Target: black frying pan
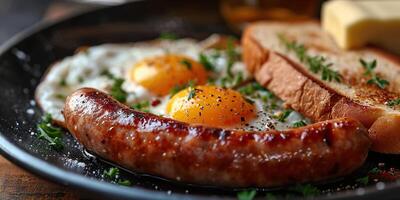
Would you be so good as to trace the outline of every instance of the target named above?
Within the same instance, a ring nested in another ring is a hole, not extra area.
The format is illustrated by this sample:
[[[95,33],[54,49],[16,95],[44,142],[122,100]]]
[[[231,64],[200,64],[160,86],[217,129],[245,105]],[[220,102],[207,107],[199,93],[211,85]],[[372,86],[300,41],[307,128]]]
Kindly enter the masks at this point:
[[[51,24],[42,24],[16,36],[0,48],[0,149],[3,156],[30,172],[59,183],[72,186],[90,192],[88,197],[95,198],[142,199],[234,199],[239,188],[221,188],[191,185],[174,182],[142,174],[129,173],[123,170],[122,177],[131,180],[135,184],[131,187],[124,187],[109,183],[101,178],[103,171],[112,165],[108,163],[95,158],[84,152],[83,148],[67,133],[63,139],[65,146],[64,150],[60,152],[55,151],[48,147],[44,141],[38,139],[30,133],[36,131],[36,125],[42,114],[39,108],[34,104],[33,95],[36,87],[47,67],[57,60],[72,54],[77,47],[84,45],[93,45],[114,42],[130,42],[155,38],[162,32],[172,32],[182,37],[189,37],[202,39],[213,33],[233,34],[219,15],[218,1],[203,1],[154,0],[134,2],[129,4],[92,11]],[[385,168],[400,167],[400,157],[371,153],[365,165],[352,175],[339,179],[317,184],[320,189],[326,191],[334,191],[329,195],[317,196],[321,199],[395,199],[400,198],[400,181],[377,185],[373,183],[360,189],[346,189],[346,185],[354,186],[354,180],[364,175],[371,168],[385,162]],[[279,190],[283,188],[258,188],[262,198],[270,190]],[[336,192],[338,188],[345,192]],[[29,114],[33,110],[35,114]]]

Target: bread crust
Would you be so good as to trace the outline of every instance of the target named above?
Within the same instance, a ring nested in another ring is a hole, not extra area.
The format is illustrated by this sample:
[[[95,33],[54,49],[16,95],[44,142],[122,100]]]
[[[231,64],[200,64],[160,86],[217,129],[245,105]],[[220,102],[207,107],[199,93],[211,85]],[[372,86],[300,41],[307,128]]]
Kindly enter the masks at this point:
[[[319,121],[343,117],[349,117],[359,120],[363,125],[369,129],[369,135],[373,143],[372,150],[383,153],[400,153],[400,122],[400,115],[396,114],[390,114],[385,110],[378,107],[364,105],[337,92],[322,81],[311,76],[306,72],[304,67],[300,67],[298,63],[272,49],[265,49],[253,36],[255,24],[246,28],[242,38],[243,58],[244,62],[257,81],[284,101],[289,106],[314,121]]]

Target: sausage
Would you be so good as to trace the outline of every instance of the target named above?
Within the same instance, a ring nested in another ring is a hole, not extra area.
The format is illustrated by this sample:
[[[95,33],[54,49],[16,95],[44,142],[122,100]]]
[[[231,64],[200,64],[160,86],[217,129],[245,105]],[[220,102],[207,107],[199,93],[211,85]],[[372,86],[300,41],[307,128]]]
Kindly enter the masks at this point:
[[[67,128],[85,148],[101,157],[134,171],[158,176],[169,179],[195,184],[234,187],[256,186],[261,187],[279,186],[287,184],[319,181],[345,175],[350,173],[362,165],[367,156],[370,145],[366,130],[359,122],[349,118],[336,119],[318,123],[303,127],[279,131],[254,132],[235,130],[229,130],[189,124],[147,113],[138,112],[118,102],[108,95],[95,89],[83,88],[76,91],[67,98],[63,111]]]

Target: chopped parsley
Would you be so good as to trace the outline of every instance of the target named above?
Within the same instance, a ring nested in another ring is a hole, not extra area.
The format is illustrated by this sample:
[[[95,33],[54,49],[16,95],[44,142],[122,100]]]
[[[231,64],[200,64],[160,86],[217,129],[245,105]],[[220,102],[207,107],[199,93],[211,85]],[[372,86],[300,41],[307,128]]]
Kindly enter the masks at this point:
[[[286,110],[282,112],[278,115],[274,116],[274,119],[275,117],[278,121],[282,122],[285,122],[288,116],[291,114],[292,110]]]
[[[232,76],[226,76],[221,79],[221,86],[224,87],[229,88],[233,88],[239,86],[243,81],[243,73],[241,72],[238,73]]]
[[[303,120],[299,120],[301,121],[294,122],[292,125],[292,127],[296,128],[305,126],[308,124]]]
[[[201,53],[199,55],[199,61],[204,67],[207,71],[214,71],[216,67],[214,65],[211,61],[205,54]]]
[[[400,105],[400,98],[395,99],[391,100],[386,103],[388,106],[393,107],[399,105]]]
[[[364,176],[366,177],[363,177],[356,179],[356,182],[360,184],[360,185],[364,185],[364,186],[368,184],[369,182],[369,176]]]
[[[131,181],[130,181],[126,179],[122,180],[118,180],[117,184],[118,183],[120,185],[127,186],[131,186],[132,185]]]
[[[256,190],[249,190],[245,191],[242,191],[237,194],[237,199],[240,200],[253,200],[257,193]]]
[[[186,59],[184,59],[180,61],[181,64],[185,66],[188,70],[191,70],[192,69],[192,65],[190,61]]]
[[[367,173],[372,174],[377,174],[382,173],[382,170],[378,169],[380,168],[375,167],[373,168]]]
[[[139,102],[132,105],[131,107],[132,109],[144,112],[149,112],[150,102],[146,100]]]
[[[188,100],[189,100],[195,97],[196,93],[196,89],[193,87],[189,87],[189,89]]]
[[[84,81],[84,78],[80,76],[78,78],[78,82],[81,83],[85,82]]]
[[[118,78],[116,77],[107,70],[105,70],[101,72],[102,77],[103,76],[105,76],[110,79],[113,80],[113,84],[111,88],[110,95],[118,101],[122,103],[125,103],[127,98],[127,92],[122,89],[122,84],[123,84],[125,80],[121,78]]]
[[[229,37],[227,41],[227,44],[226,53],[228,57],[227,68],[227,73],[228,77],[233,77],[232,69],[233,65],[240,57],[239,53],[236,51],[234,43],[235,39],[233,37]]]
[[[373,74],[373,70],[376,68],[377,62],[378,61],[374,60],[370,62],[368,62],[362,59],[359,59],[359,61],[362,65],[365,71],[364,74],[366,76],[371,75]]]
[[[251,83],[246,85],[240,88],[239,91],[241,94],[249,96],[253,95],[256,91],[268,91],[265,88],[258,83],[257,82],[253,82]]]
[[[383,89],[388,85],[389,85],[389,82],[386,80],[382,79],[375,75],[373,75],[372,78],[367,81],[367,84],[374,84],[380,88]]]
[[[179,85],[178,85],[174,87],[170,90],[170,97],[174,96],[176,94],[182,90],[188,87],[193,87],[197,84],[196,83],[194,80],[190,80],[187,84]]]
[[[58,99],[63,100],[67,97],[65,95],[61,94],[55,94],[55,97]]]
[[[177,40],[178,38],[178,36],[176,34],[167,32],[164,32],[159,35],[159,39],[166,40]]]
[[[277,198],[274,194],[270,193],[267,193],[265,197],[266,199],[267,200],[276,200]]]
[[[59,83],[60,86],[66,86],[67,84],[65,78],[62,78]]]
[[[53,126],[51,122],[52,122],[52,118],[51,114],[46,114],[42,119],[42,120],[38,125],[37,123],[37,128],[39,133],[38,138],[46,140],[50,146],[56,150],[60,150],[63,149],[63,144],[61,140],[62,134],[62,129],[58,127]]]
[[[298,193],[304,196],[305,197],[315,196],[320,194],[321,192],[318,188],[310,184],[307,184],[303,185],[297,185],[290,188],[289,191]]]
[[[103,173],[103,177],[106,179],[112,181],[110,182],[116,183],[120,185],[126,186],[130,186],[132,182],[126,179],[120,179],[119,177],[119,173],[120,173],[119,169],[115,167],[112,167],[107,170],[104,170]]]
[[[112,86],[111,91],[110,93],[112,97],[113,97],[118,101],[124,103],[126,102],[127,96],[127,92],[122,89],[122,85],[124,81],[124,79],[118,78],[114,78],[113,80],[114,82]]]
[[[374,84],[380,88],[383,89],[388,85],[389,85],[389,82],[386,80],[382,79],[379,77],[378,77],[376,73],[373,73],[373,71],[376,67],[377,66],[377,62],[374,58],[374,60],[370,62],[368,62],[362,59],[359,59],[359,61],[363,67],[365,71],[364,74],[364,76],[368,76],[372,77],[367,81],[367,84]]]
[[[325,57],[321,56],[311,56],[307,54],[307,50],[303,44],[300,44],[295,41],[290,41],[281,34],[279,34],[278,37],[279,39],[284,45],[288,51],[293,51],[298,59],[302,62],[308,65],[310,71],[316,74],[317,74],[321,72],[321,78],[322,80],[331,82],[332,81],[341,82],[342,77],[339,73],[338,71],[335,71],[330,68],[333,64],[327,62]]]

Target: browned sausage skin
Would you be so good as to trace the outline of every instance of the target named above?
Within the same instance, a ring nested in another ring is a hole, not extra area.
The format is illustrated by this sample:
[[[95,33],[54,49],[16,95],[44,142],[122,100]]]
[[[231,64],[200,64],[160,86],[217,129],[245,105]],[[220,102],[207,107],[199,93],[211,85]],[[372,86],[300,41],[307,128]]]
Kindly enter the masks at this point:
[[[86,148],[102,157],[135,171],[156,175],[167,178],[191,183],[237,187],[248,186],[266,187],[320,180],[348,174],[362,165],[367,155],[370,142],[366,135],[366,131],[359,122],[348,118],[339,119],[318,123],[304,127],[282,131],[248,132],[233,130],[228,130],[188,124],[146,113],[137,112],[114,100],[106,94],[92,88],[84,88],[77,91],[68,97],[63,111],[67,127],[71,132]]]

